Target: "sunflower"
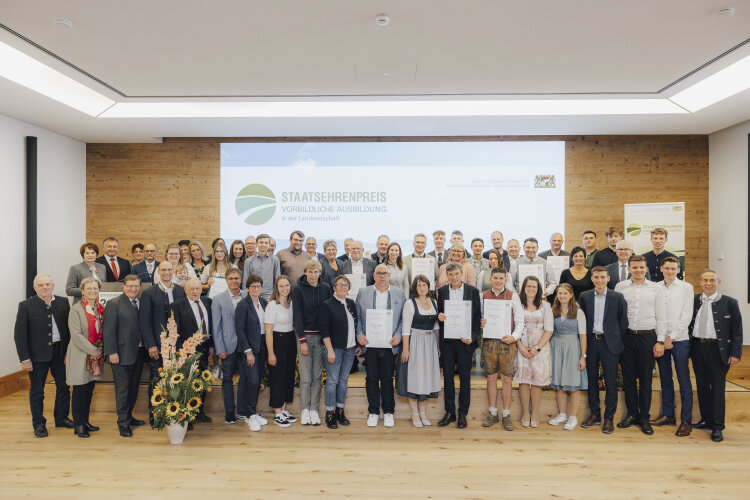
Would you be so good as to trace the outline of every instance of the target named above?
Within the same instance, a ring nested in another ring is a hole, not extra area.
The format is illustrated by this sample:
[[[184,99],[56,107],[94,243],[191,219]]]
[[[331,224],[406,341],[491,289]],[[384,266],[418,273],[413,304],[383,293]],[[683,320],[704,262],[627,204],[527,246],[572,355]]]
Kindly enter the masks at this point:
[[[204,381],[211,381],[213,377],[212,378],[212,374],[210,370],[204,370],[201,375]]]
[[[189,400],[187,404],[188,409],[193,410],[197,409],[199,408],[201,404],[201,400],[199,398],[195,397]]]
[[[200,380],[193,380],[192,385],[192,389],[197,392],[202,390],[203,389],[203,385]]]
[[[175,385],[180,383],[184,379],[184,375],[180,373],[177,373],[172,376],[170,380],[171,384]]]
[[[175,402],[171,402],[168,406],[165,411],[166,415],[171,417],[177,415],[180,409],[179,404]]]
[[[155,392],[151,398],[151,402],[153,406],[158,406],[164,403],[164,397],[159,393]]]

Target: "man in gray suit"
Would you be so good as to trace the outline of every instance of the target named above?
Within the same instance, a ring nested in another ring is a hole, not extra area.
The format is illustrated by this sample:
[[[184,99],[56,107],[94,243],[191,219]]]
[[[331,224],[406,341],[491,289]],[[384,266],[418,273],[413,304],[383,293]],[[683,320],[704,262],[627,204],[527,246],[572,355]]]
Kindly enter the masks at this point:
[[[610,264],[606,266],[610,277],[607,287],[611,290],[614,290],[618,282],[630,279],[631,275],[629,269],[629,259],[633,254],[632,244],[626,240],[621,240],[616,243],[616,253],[618,261]],[[649,271],[647,269],[646,274],[646,279],[651,280]]]
[[[351,243],[350,253],[351,251],[350,260],[345,261],[341,267],[343,274],[366,274],[366,285],[369,286],[374,284],[374,271],[377,264],[374,260],[362,257],[364,251],[362,242],[356,240]]]
[[[368,401],[368,427],[377,426],[381,407],[384,414],[384,426],[393,427],[394,423],[393,413],[395,408],[395,401],[393,379],[396,357],[400,351],[402,331],[402,311],[406,299],[403,290],[389,285],[390,273],[386,265],[382,264],[374,268],[375,284],[360,289],[355,302],[357,311],[357,341],[365,352],[366,366],[366,389]],[[391,337],[389,343],[391,347],[367,348],[369,341],[367,337],[367,313],[372,310],[391,310],[393,319]]]
[[[553,233],[550,238],[550,249],[545,251],[538,254],[539,257],[546,259],[550,256],[569,256],[570,253],[562,249],[563,242],[564,242],[562,233]]]
[[[104,308],[102,337],[104,354],[110,363],[114,381],[119,432],[122,437],[132,437],[132,426],[144,425],[144,422],[133,418],[132,413],[136,401],[143,362],[142,336],[139,321],[139,304],[138,297],[141,287],[141,279],[136,275],[131,274],[124,277],[123,284],[123,295],[109,301]]]
[[[413,259],[428,259],[434,262],[435,258],[425,253],[427,239],[425,233],[419,233],[414,236],[413,244],[414,250],[412,254],[403,258],[403,262],[407,269],[410,285],[413,281],[414,277],[412,270],[412,265]],[[431,269],[431,275],[426,276],[431,279],[434,284],[435,277],[434,264]]]
[[[241,271],[235,267],[226,272],[226,281],[228,289],[215,297],[212,302],[211,306],[214,325],[214,344],[217,355],[221,360],[222,380],[222,388],[225,410],[225,423],[234,424],[236,420],[235,409],[239,408],[239,418],[247,419],[247,409],[250,386],[246,376],[246,372],[241,366],[245,358],[244,353],[237,349],[238,344],[235,326],[235,309],[241,300],[247,296],[247,291],[241,289]],[[236,369],[240,372],[240,377],[237,389],[237,404],[235,407],[235,398],[233,382],[233,375]]]

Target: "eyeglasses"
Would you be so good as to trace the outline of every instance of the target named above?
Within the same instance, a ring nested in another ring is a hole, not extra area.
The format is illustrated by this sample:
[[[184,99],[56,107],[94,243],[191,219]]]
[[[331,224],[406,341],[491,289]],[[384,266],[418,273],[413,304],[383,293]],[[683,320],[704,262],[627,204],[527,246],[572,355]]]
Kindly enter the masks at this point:
[[[257,284],[253,284],[248,288],[259,289],[263,287],[261,286],[263,285],[255,283]]]
[[[338,283],[334,286],[341,288],[349,288],[350,286],[349,284],[345,283]]]
[[[390,275],[390,272],[386,272],[388,271],[384,272],[376,272],[375,275],[379,275],[382,276],[386,275]]]

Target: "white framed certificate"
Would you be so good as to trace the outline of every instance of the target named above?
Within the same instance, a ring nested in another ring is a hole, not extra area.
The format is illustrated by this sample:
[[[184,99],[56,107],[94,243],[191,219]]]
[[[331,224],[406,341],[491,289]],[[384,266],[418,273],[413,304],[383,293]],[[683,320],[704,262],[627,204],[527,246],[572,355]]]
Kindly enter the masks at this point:
[[[489,339],[499,339],[512,334],[512,325],[511,321],[512,301],[507,300],[488,299],[484,301],[484,317],[486,320],[486,324],[483,330],[483,337]]]
[[[366,285],[366,274],[362,273],[357,274],[344,274],[349,279],[350,283],[350,288],[347,297],[355,301],[360,288],[364,288]]]
[[[367,309],[366,314],[365,335],[368,341],[367,347],[376,348],[391,348],[390,342],[393,334],[393,310],[371,309]]]
[[[550,256],[546,258],[548,265],[552,267],[555,277],[557,283],[559,283],[561,274],[564,269],[568,269],[570,266],[570,256]]]
[[[429,258],[412,258],[412,274],[410,278],[412,282],[415,276],[422,274],[426,276],[429,280],[431,290],[435,290],[434,267],[435,264],[433,260]]]
[[[472,310],[471,307],[472,304],[470,300],[448,300],[444,302],[444,313],[446,317],[444,324],[444,338],[449,339],[461,339],[459,338],[471,339]]]
[[[529,276],[534,276],[538,278],[541,284],[541,288],[540,293],[543,294],[546,289],[546,285],[545,268],[543,264],[520,264],[518,267],[518,280],[519,294],[520,292],[525,278]]]

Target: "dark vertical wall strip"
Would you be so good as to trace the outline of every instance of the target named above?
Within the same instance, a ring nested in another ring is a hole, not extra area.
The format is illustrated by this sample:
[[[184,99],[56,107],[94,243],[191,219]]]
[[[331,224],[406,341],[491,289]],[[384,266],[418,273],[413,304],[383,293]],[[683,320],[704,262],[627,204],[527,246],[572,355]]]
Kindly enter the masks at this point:
[[[37,137],[27,136],[26,139],[26,297],[30,297],[34,295],[33,284],[33,280],[37,272]]]

